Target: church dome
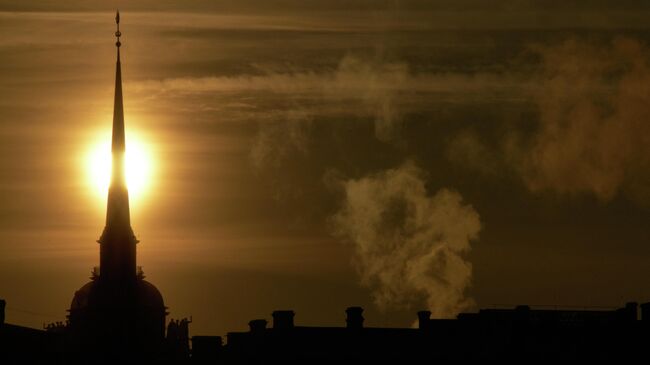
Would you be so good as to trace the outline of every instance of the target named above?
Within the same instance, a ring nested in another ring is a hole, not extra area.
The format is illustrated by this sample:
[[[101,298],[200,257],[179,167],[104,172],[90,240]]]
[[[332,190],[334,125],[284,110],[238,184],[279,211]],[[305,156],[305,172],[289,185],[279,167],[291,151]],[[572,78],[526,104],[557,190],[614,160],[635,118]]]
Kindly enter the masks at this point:
[[[70,311],[72,311],[87,308],[89,304],[90,298],[94,292],[96,285],[96,281],[91,281],[82,286],[79,290],[76,291],[73,297],[72,302],[70,306]]]
[[[156,309],[165,309],[163,298],[159,290],[152,284],[145,280],[137,280],[137,289],[136,294],[137,302],[139,307],[144,307]]]
[[[110,297],[110,294],[105,290],[101,290],[100,280],[95,280],[85,284],[78,290],[74,294],[70,307],[70,311],[82,310],[101,302],[107,302],[106,300],[102,300],[101,297]],[[136,307],[143,309],[165,310],[163,298],[159,290],[152,284],[145,280],[137,279],[133,294]]]

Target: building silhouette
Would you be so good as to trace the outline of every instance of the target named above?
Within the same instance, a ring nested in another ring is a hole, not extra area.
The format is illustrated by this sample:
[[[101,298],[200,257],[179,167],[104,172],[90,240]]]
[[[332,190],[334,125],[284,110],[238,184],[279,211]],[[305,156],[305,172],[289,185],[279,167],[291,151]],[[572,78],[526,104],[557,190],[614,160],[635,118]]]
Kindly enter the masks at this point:
[[[125,151],[126,145],[121,73],[119,15],[119,11],[116,15],[117,30],[115,34],[117,54],[113,121],[112,128],[112,163],[110,187],[108,193],[105,228],[98,241],[100,250],[100,266],[94,270],[90,281],[75,292],[70,306],[68,318],[69,322],[68,329],[72,347],[79,349],[80,355],[91,353],[103,358],[130,357],[134,355],[148,357],[161,353],[164,344],[166,311],[162,295],[154,285],[145,280],[141,268],[136,265],[136,248],[138,242],[130,225],[129,196],[125,178]]]
[[[417,328],[387,328],[365,327],[362,307],[351,307],[346,309],[345,327],[318,327],[296,326],[294,322],[294,312],[289,310],[272,312],[272,327],[268,328],[265,318],[249,321],[249,331],[227,333],[227,343],[223,345],[220,337],[193,337],[192,362],[199,364],[246,364],[265,363],[302,364],[362,363],[396,364],[401,363],[451,363],[477,361],[524,363],[575,361],[579,362],[608,360],[614,362],[630,360],[647,359],[647,344],[650,337],[650,303],[641,304],[642,316],[638,318],[638,303],[627,303],[625,307],[616,309],[534,308],[525,305],[513,308],[483,309],[475,313],[461,313],[454,319],[430,319],[431,311],[418,311]]]
[[[0,323],[0,360],[17,358],[21,360],[2,364],[43,363],[110,363],[139,361],[149,364],[247,364],[270,363],[295,364],[370,363],[386,364],[485,361],[504,363],[593,362],[617,362],[647,360],[647,344],[650,339],[650,303],[642,303],[639,316],[637,303],[631,302],[620,308],[609,309],[593,308],[533,308],[523,305],[512,308],[491,308],[472,313],[461,313],[454,319],[432,319],[429,311],[418,311],[416,326],[409,328],[365,327],[362,307],[350,307],[345,312],[345,324],[339,327],[320,327],[295,325],[295,313],[290,310],[273,311],[270,326],[266,319],[254,319],[249,322],[249,330],[245,332],[228,332],[225,343],[221,336],[193,336],[190,349],[187,334],[188,320],[170,321],[164,351],[156,356],[145,356],[136,352],[118,359],[111,355],[83,352],[84,358],[79,359],[79,352],[70,351],[70,334],[65,326],[54,325],[46,331]]]
[[[130,220],[129,197],[125,173],[125,156],[126,146],[120,54],[120,14],[116,12],[116,67],[111,149],[112,156],[111,175],[107,201],[105,227],[99,239],[100,259],[99,266],[93,268],[91,280],[74,293],[67,316],[67,321],[47,324],[43,330],[24,327],[4,323],[5,301],[0,299],[0,364],[11,363],[77,363],[81,364],[96,363],[130,363],[138,360],[143,363],[181,363],[189,358],[189,319],[171,320],[166,334],[166,320],[167,312],[162,295],[154,285],[145,280],[141,267],[137,266],[136,254],[138,241],[132,229]]]

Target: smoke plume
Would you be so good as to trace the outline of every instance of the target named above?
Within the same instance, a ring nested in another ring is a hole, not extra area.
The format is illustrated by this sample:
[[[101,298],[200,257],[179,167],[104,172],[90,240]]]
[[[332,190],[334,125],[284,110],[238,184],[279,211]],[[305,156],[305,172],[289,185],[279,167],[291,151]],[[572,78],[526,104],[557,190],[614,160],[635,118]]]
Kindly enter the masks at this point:
[[[471,280],[472,266],[463,256],[470,248],[470,242],[477,239],[481,226],[479,216],[472,206],[464,203],[461,194],[447,189],[441,189],[433,195],[428,194],[425,184],[424,172],[412,162],[408,162],[399,167],[357,179],[351,179],[343,182],[344,200],[343,205],[333,219],[337,233],[353,243],[356,249],[356,262],[363,284],[372,288],[375,302],[381,309],[407,307],[424,299],[435,317],[450,317],[472,305],[472,300],[464,296]]]
[[[611,199],[621,190],[637,195],[650,196],[648,189],[650,165],[650,123],[646,120],[650,112],[650,52],[646,46],[634,40],[618,39],[605,46],[583,42],[573,39],[556,46],[536,47],[535,51],[542,57],[540,84],[534,97],[540,112],[540,128],[529,147],[525,147],[522,169],[525,182],[532,191],[552,190],[562,193],[591,192],[604,201]]]

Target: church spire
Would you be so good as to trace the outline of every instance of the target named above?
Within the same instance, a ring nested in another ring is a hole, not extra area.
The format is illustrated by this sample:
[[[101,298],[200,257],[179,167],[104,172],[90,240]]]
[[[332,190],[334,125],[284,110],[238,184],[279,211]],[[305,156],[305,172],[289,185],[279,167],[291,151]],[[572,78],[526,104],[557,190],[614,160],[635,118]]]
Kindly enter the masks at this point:
[[[116,155],[123,155],[125,152],[125,137],[124,116],[123,105],[120,56],[120,49],[121,43],[120,41],[121,33],[119,29],[119,11],[116,12],[116,19],[117,29],[115,33],[116,39],[117,57],[115,86],[114,107],[112,133],[112,147],[113,161],[111,185],[116,184],[124,184],[123,167],[115,165],[116,159]]]
[[[126,147],[121,74],[120,51],[121,44],[120,39],[121,33],[119,29],[119,10],[116,15],[117,32],[115,32],[117,53],[112,139],[112,163],[111,180],[108,193],[106,223],[103,233],[99,240],[100,245],[100,278],[111,279],[127,279],[136,275],[135,248],[137,241],[130,225],[130,218],[129,199],[125,174],[125,155]]]

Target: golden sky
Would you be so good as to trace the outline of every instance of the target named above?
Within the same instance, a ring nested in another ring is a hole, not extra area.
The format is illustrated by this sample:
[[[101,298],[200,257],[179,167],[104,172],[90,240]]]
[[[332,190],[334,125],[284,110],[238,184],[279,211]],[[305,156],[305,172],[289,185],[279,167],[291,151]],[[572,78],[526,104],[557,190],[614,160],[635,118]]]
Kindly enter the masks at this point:
[[[628,300],[648,301],[650,190],[650,57],[649,6],[640,1],[547,3],[509,0],[486,8],[481,1],[279,1],[249,1],[206,1],[72,2],[0,1],[0,296],[8,301],[7,321],[39,328],[43,322],[63,320],[73,294],[98,263],[98,238],[103,228],[104,203],[88,185],[86,154],[111,124],[115,67],[113,8],[120,7],[126,132],[146,141],[156,164],[149,191],[132,205],[132,226],[139,239],[138,263],[164,296],[172,318],[193,315],[192,334],[216,334],[245,329],[250,318],[268,318],[274,309],[295,309],[297,323],[342,325],[346,306],[363,305],[369,325],[408,326],[425,306],[440,317],[495,304],[546,304],[617,306]]]

